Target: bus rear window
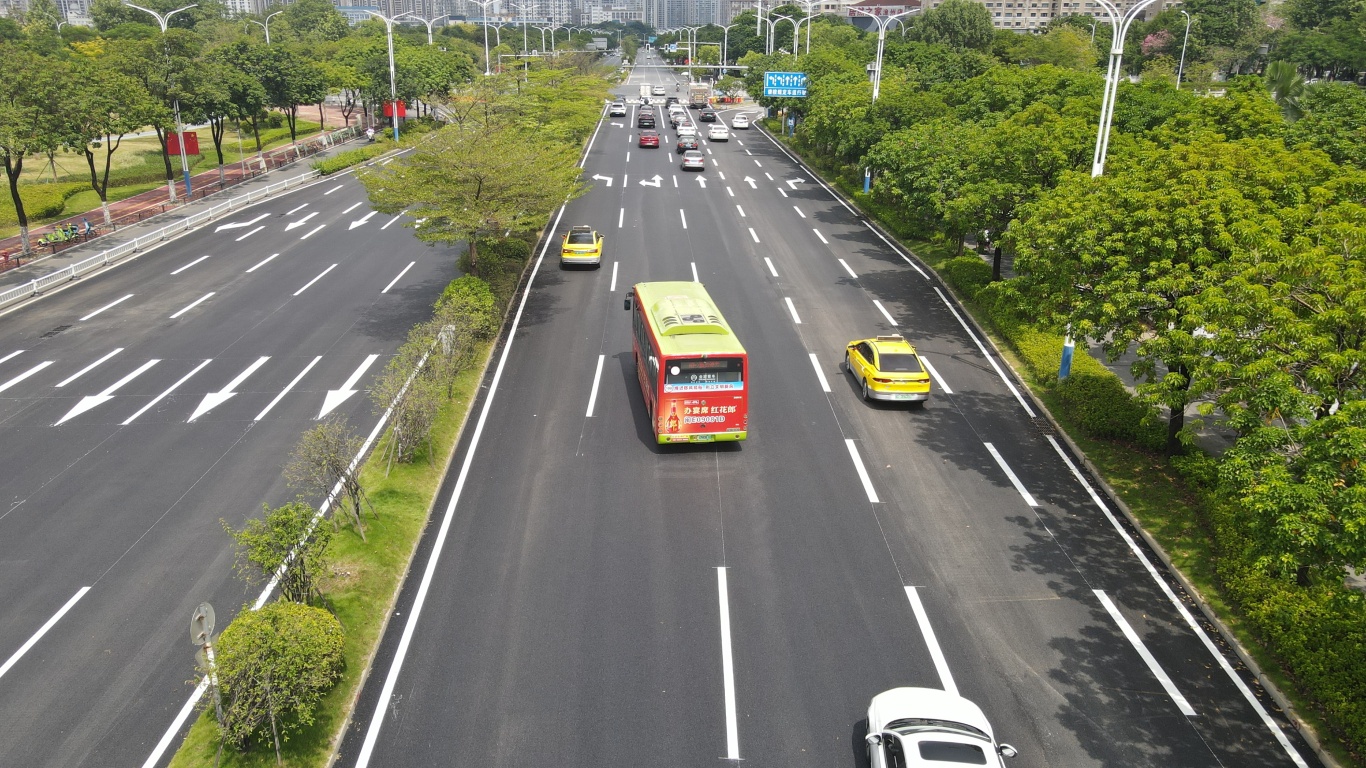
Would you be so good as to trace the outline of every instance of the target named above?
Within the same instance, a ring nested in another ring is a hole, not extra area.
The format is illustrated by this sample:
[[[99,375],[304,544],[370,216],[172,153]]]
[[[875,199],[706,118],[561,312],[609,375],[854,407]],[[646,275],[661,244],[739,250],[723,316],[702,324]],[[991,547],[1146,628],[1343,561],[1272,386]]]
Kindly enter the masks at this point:
[[[665,392],[688,392],[734,390],[744,389],[744,359],[737,357],[711,357],[695,359],[671,359],[667,361],[665,375]]]

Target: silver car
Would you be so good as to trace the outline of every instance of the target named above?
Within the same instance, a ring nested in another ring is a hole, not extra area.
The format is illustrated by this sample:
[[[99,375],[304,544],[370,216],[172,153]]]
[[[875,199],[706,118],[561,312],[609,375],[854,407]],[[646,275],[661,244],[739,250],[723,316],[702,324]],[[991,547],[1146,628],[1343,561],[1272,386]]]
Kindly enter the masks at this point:
[[[1017,753],[1009,744],[996,744],[991,727],[981,709],[971,701],[955,694],[936,689],[902,687],[883,692],[872,699],[868,712],[868,734],[866,738],[870,768],[894,768],[906,766],[972,765],[1003,768],[1002,758],[1014,757]]]
[[[705,166],[705,161],[704,156],[699,150],[689,150],[684,152],[681,165],[682,170],[704,170]]]

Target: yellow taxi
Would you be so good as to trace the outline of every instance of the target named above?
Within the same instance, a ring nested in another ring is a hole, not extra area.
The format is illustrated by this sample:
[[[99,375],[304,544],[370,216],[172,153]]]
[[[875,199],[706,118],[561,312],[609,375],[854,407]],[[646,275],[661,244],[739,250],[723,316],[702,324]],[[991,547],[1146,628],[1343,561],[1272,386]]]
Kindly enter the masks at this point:
[[[906,401],[916,408],[922,407],[930,395],[931,383],[926,367],[913,346],[900,335],[880,335],[873,338],[853,341],[847,345],[845,357],[846,369],[862,387],[864,400]]]
[[[562,239],[561,266],[584,265],[600,266],[603,247],[603,237],[589,226],[583,225],[571,226]]]

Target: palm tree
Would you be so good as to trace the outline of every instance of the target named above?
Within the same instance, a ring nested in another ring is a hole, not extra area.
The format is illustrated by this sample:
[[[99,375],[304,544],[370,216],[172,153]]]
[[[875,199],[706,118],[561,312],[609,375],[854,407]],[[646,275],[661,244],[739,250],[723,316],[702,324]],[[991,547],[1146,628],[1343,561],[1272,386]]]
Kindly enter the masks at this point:
[[[1284,116],[1288,122],[1294,122],[1302,116],[1300,101],[1307,88],[1304,80],[1299,74],[1295,65],[1285,61],[1277,61],[1269,64],[1265,72],[1265,81],[1272,98],[1282,110]]]

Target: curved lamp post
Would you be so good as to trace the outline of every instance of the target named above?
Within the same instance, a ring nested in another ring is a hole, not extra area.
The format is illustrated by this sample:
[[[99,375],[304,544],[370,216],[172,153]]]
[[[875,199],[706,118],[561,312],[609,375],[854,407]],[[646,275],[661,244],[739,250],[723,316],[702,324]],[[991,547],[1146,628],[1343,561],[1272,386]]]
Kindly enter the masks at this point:
[[[1192,19],[1189,13],[1181,9],[1181,14],[1186,17],[1186,22],[1179,67],[1178,68],[1176,89],[1179,90],[1181,83],[1184,67],[1184,60],[1186,53]]]
[[[248,19],[250,22],[262,27],[265,32],[265,39],[267,46],[271,45],[270,37],[269,24],[270,20],[276,16],[280,15],[284,11],[277,11],[267,16],[264,22],[258,21],[254,19]]]
[[[394,59],[393,36],[393,26],[397,17],[391,18],[374,11],[366,10],[367,13],[384,21],[386,25],[387,35],[389,71],[391,91],[391,120],[395,142],[399,141],[399,129],[396,90],[396,75]]]
[[[191,180],[185,146],[183,126],[181,122],[178,96],[173,99],[174,117],[179,146],[186,198],[189,199],[192,193],[191,186]],[[196,3],[173,10],[163,15],[153,10],[125,2],[127,6],[149,13],[157,19],[164,39],[170,18],[178,13],[197,7]],[[174,182],[168,183],[170,202],[176,203],[176,196]],[[169,50],[167,49],[167,60],[169,66]]]
[[[887,16],[876,15],[852,6],[849,9],[873,19],[878,27],[878,42],[876,50],[876,58],[874,67],[872,100],[875,104],[880,92],[880,83],[886,31],[892,22],[922,10],[918,8]],[[871,184],[871,168],[865,168],[864,185],[864,193],[868,194]]]
[[[447,18],[449,14],[444,14],[437,16],[430,20],[424,18],[414,13],[406,12],[398,15],[394,18],[400,18],[406,16],[422,22],[426,25],[428,33],[428,45],[434,45],[433,36],[433,25],[438,21]]]

